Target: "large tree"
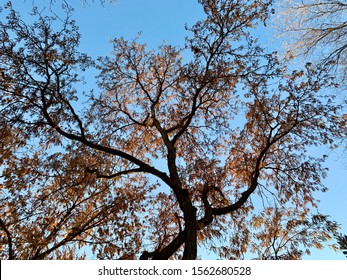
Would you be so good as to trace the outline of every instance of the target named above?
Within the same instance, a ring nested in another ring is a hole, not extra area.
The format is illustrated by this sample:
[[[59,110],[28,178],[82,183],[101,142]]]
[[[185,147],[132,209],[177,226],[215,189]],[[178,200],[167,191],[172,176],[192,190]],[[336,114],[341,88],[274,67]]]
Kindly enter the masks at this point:
[[[250,248],[251,228],[263,203],[270,207],[275,203],[294,208],[290,216],[298,220],[308,216],[312,207],[316,207],[315,191],[326,191],[321,179],[327,174],[323,164],[325,156],[315,158],[307,151],[313,146],[332,145],[346,126],[340,117],[340,105],[330,101],[335,97],[331,92],[321,91],[322,87],[334,85],[324,68],[313,69],[308,63],[304,70],[289,71],[278,61],[276,52],[266,53],[251,34],[268,18],[271,1],[213,0],[199,0],[207,17],[192,26],[184,48],[163,44],[155,50],[149,50],[137,40],[114,39],[112,57],[102,57],[95,61],[78,50],[80,35],[67,5],[65,21],[33,10],[37,20],[34,24],[24,23],[10,4],[6,4],[7,19],[0,23],[1,65],[0,89],[1,159],[1,209],[0,232],[1,258],[19,259],[84,258],[93,251],[101,259],[118,258],[164,259],[173,258],[196,259],[198,246],[206,245],[224,258],[239,258]],[[99,90],[85,94],[78,91],[82,73],[90,68],[99,70],[98,82]],[[333,236],[321,231],[326,241]]]

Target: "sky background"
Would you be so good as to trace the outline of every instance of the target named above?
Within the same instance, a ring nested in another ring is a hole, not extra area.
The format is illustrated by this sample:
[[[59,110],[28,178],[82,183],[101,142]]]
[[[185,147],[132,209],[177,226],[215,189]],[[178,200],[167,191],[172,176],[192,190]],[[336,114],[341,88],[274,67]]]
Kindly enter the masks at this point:
[[[116,3],[101,5],[98,0],[89,0],[88,4],[82,5],[80,0],[66,1],[75,8],[73,16],[80,29],[82,36],[80,49],[94,58],[110,54],[112,48],[111,39],[123,36],[126,40],[134,38],[141,32],[140,42],[146,42],[149,48],[155,48],[164,41],[173,45],[184,46],[184,39],[188,34],[185,28],[185,24],[190,26],[203,17],[203,10],[196,0],[120,0]],[[322,214],[327,214],[341,225],[341,232],[347,235],[347,155],[343,153],[343,149],[332,151],[325,150],[329,157],[325,165],[329,168],[328,177],[324,182],[329,189],[327,193],[316,193],[320,200],[319,209]],[[273,38],[275,32],[270,23],[267,29],[259,32],[259,37],[269,51],[276,49],[281,51],[281,42]],[[43,7],[42,2],[47,4],[48,0],[12,0],[15,9],[21,12],[23,20],[28,20],[28,13],[31,9],[32,2],[36,3],[38,7]],[[305,259],[347,259],[340,253],[336,253],[329,249],[323,251],[313,250],[312,255],[303,257]],[[95,87],[93,78],[87,78],[86,88]],[[215,259],[215,256],[205,254],[202,259]],[[52,7],[58,11],[60,0],[56,0],[56,4]],[[8,1],[0,0],[1,7]]]

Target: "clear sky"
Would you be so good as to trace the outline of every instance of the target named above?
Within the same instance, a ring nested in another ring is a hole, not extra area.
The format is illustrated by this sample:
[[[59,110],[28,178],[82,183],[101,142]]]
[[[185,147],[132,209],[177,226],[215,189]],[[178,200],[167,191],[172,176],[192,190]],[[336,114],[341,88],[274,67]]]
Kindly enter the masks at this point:
[[[184,29],[185,24],[191,25],[197,20],[203,17],[202,9],[196,0],[176,0],[172,1],[160,0],[119,0],[114,4],[106,4],[103,8],[97,0],[90,0],[88,5],[82,6],[80,0],[66,1],[75,8],[74,17],[82,35],[81,50],[95,58],[100,55],[108,55],[111,50],[110,40],[122,36],[127,39],[131,39],[137,36],[138,32],[141,32],[140,42],[146,42],[151,49],[164,41],[171,44],[183,46],[185,37],[189,33]],[[328,178],[324,181],[330,190],[326,193],[316,195],[321,200],[320,207],[321,213],[331,215],[331,218],[342,225],[342,233],[347,234],[347,157],[342,150],[326,151],[330,156],[326,164],[329,169]],[[327,249],[322,251],[314,251],[311,256],[306,256],[305,259],[346,259],[343,255]],[[14,7],[22,13],[23,19],[27,18],[25,14],[30,10],[33,0],[13,0]],[[263,41],[269,41],[269,50],[273,50],[274,45],[280,49],[281,45],[272,41],[272,31],[270,26],[266,31],[259,34]],[[49,1],[35,0],[38,6],[42,7],[41,3],[45,3]],[[56,0],[54,9],[58,8],[60,0]],[[0,0],[1,7],[8,0]]]

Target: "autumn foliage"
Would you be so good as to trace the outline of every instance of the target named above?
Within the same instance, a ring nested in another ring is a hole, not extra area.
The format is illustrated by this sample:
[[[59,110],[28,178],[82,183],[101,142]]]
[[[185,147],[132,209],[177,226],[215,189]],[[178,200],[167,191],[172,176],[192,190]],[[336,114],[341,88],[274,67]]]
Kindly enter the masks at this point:
[[[323,215],[311,216],[311,210],[316,207],[315,192],[327,190],[322,181],[326,173],[323,165],[325,157],[313,157],[309,152],[311,147],[324,145],[333,146],[346,127],[332,92],[324,89],[335,84],[324,68],[312,68],[309,63],[303,70],[288,70],[289,61],[281,62],[276,52],[266,53],[254,36],[257,26],[263,24],[271,13],[271,1],[213,0],[199,0],[207,16],[188,29],[190,33],[183,48],[163,44],[153,51],[137,40],[113,39],[113,54],[95,61],[79,50],[80,36],[69,7],[65,6],[66,16],[63,22],[34,10],[35,23],[25,23],[8,3],[1,14],[0,33],[0,127],[0,173],[0,258],[5,259],[69,259],[84,258],[117,259],[196,259],[199,255],[198,248],[205,246],[223,258],[240,258],[250,250],[260,258],[299,258],[308,251],[301,251],[300,246],[319,248],[333,236],[338,226]],[[77,88],[83,80],[83,71],[98,70],[98,90],[84,93]],[[299,232],[301,239],[290,239],[294,231]],[[273,239],[282,241],[277,249]],[[190,61],[182,55],[189,52]]]

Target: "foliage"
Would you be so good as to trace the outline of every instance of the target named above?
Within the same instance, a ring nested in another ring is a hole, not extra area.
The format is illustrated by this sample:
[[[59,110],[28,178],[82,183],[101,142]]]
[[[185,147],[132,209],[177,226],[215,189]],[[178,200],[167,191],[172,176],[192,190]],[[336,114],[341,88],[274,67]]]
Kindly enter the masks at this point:
[[[340,234],[336,234],[335,237],[337,240],[339,247],[343,254],[347,256],[347,235]]]
[[[257,231],[253,233],[255,242],[251,246],[251,251],[257,254],[259,259],[288,260],[301,259],[304,254],[310,254],[310,248],[322,249],[323,245],[331,239],[331,235],[335,233],[339,227],[337,223],[329,221],[327,216],[320,214],[316,214],[309,217],[306,215],[295,215],[295,209],[290,209],[266,208],[261,214],[253,217],[252,221],[252,225]],[[331,245],[332,249],[337,250],[336,245]]]
[[[266,53],[251,34],[257,26],[267,20],[272,1],[200,0],[207,17],[188,28],[191,34],[182,50],[164,43],[155,50],[149,50],[137,40],[113,39],[113,54],[94,61],[78,50],[80,35],[67,5],[65,19],[44,15],[34,8],[35,23],[31,24],[22,21],[9,2],[5,7],[6,20],[0,22],[1,66],[0,90],[1,148],[1,212],[0,229],[1,258],[18,259],[50,259],[85,258],[90,250],[100,259],[164,259],[173,258],[196,259],[198,246],[207,246],[224,258],[238,258],[250,249],[253,221],[249,217],[257,211],[256,197],[270,202],[275,198],[282,206],[296,208],[290,214],[293,221],[307,221],[311,207],[317,207],[314,192],[327,190],[321,182],[327,172],[323,166],[325,156],[315,159],[307,152],[311,146],[332,145],[346,127],[339,117],[341,106],[333,102],[334,94],[320,89],[335,85],[324,68],[313,68],[309,63],[304,70],[289,71],[277,60],[277,53]],[[78,93],[78,84],[82,82],[83,71],[95,67],[100,73],[98,77],[99,92]],[[182,57],[182,51],[191,53],[191,61],[185,62]],[[332,237],[323,232],[321,242]],[[305,244],[297,241],[294,246]],[[309,240],[311,232],[303,240]]]
[[[347,5],[346,1],[325,0],[325,1],[310,0],[300,1],[287,0],[279,4],[280,15],[281,19],[279,26],[286,38],[291,38],[292,42],[288,46],[290,53],[296,56],[314,56],[318,63],[329,63],[332,70],[336,70],[336,66],[340,70],[339,75],[340,79],[345,82],[345,78],[347,55],[347,37],[346,39],[347,24],[346,17]]]

